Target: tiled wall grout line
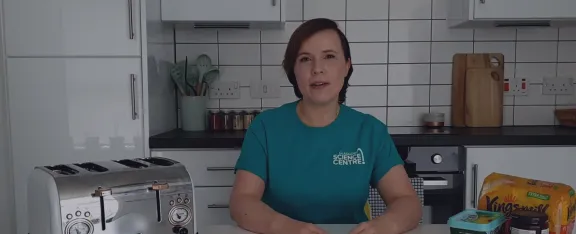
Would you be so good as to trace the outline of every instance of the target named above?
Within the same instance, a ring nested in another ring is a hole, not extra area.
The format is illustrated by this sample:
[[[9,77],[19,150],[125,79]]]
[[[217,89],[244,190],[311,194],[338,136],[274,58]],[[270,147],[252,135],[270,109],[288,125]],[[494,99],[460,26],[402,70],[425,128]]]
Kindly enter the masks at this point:
[[[386,43],[387,48],[386,71],[386,84],[387,86],[385,90],[386,90],[386,102],[385,119],[384,121],[388,126],[389,122],[390,110],[389,106],[390,100],[390,93],[389,84],[390,78],[389,80],[390,72],[390,42]],[[386,36],[388,41],[390,41],[390,18],[391,0],[387,0],[387,16],[386,18],[388,19],[386,23],[387,25],[387,34]]]
[[[427,67],[429,67],[429,72],[428,81],[429,86],[428,93],[429,98],[428,99],[428,104],[429,106],[428,111],[429,113],[432,112],[432,108],[430,107],[432,103],[431,101],[432,97],[432,81],[431,77],[432,71],[432,66],[431,64]],[[430,31],[429,36],[430,34],[430,38],[429,47],[430,45],[429,59],[430,63],[432,60],[432,48],[433,42],[432,44],[433,38],[433,31],[432,33],[433,23],[435,21],[430,20]],[[433,18],[434,0],[431,0],[430,18]]]
[[[512,125],[515,125],[515,116],[516,108],[514,107],[516,102],[516,96],[512,96]],[[514,42],[514,62],[516,62],[517,58],[517,42]],[[515,63],[514,68],[514,77],[516,77],[517,67]],[[518,39],[518,31],[516,28],[515,33],[515,39]]]
[[[220,66],[220,42],[219,44],[220,40],[220,33],[217,29],[216,33],[217,51],[217,62],[219,68]],[[221,108],[221,99],[218,99],[218,108]]]

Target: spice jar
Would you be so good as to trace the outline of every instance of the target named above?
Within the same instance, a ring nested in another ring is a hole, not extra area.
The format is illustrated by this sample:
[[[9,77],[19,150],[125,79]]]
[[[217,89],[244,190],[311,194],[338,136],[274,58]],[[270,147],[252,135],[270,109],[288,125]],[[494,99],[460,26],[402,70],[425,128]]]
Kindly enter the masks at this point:
[[[249,127],[251,123],[254,118],[254,113],[252,112],[248,112],[244,114],[243,119],[244,130],[247,130]]]
[[[219,112],[213,111],[209,111],[208,116],[209,129],[213,131],[217,131],[221,129],[221,114],[220,116]]]
[[[549,234],[549,229],[548,216],[544,213],[535,211],[523,210],[516,210],[511,213],[510,224],[510,234]]]
[[[234,130],[243,130],[243,118],[241,113],[238,113],[234,112],[234,115],[232,115],[233,124],[232,125]]]
[[[224,113],[224,117],[222,121],[222,124],[223,128],[221,129],[228,131],[232,130],[234,125],[234,121],[233,117],[235,114],[235,112],[233,111],[228,111]]]

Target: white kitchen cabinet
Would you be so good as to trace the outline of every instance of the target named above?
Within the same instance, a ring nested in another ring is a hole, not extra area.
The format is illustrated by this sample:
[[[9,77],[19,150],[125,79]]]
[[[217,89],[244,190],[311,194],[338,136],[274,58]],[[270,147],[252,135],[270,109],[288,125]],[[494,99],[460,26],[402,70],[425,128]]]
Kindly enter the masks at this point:
[[[198,229],[198,233],[203,233],[206,227],[213,225],[234,225],[235,223],[231,218],[230,214],[229,203],[232,187],[199,187],[195,189],[196,202],[195,205]]]
[[[180,22],[184,21],[203,22],[209,22],[213,23],[222,22],[231,23],[231,25],[235,23],[252,22],[280,22],[285,21],[285,8],[282,3],[288,0],[196,0],[192,1],[188,0],[162,0],[161,10],[162,12],[162,20],[167,21],[173,21]]]
[[[7,64],[13,169],[14,173],[17,221],[19,234],[27,233],[26,191],[27,178],[34,166],[101,160],[144,157],[144,140],[143,135],[141,58],[7,58]]]
[[[539,0],[474,0],[474,14],[476,18],[483,18],[490,19],[494,18],[498,19],[502,19],[506,18],[511,19],[540,19],[563,18],[572,18],[576,17],[576,1],[572,0],[549,0],[545,1]]]
[[[576,147],[542,146],[504,146],[498,147],[466,147],[466,187],[465,208],[475,208],[477,204],[477,200],[485,177],[494,172],[547,181],[563,183],[576,188],[576,170],[573,169],[576,164]]]
[[[448,0],[447,5],[447,19],[449,27],[460,28],[491,28],[501,26],[511,27],[530,26],[541,26],[564,27],[572,26],[576,25],[576,10],[576,1],[572,0],[551,0],[547,1],[535,0]]]
[[[137,56],[141,55],[140,24],[140,0],[107,0],[89,1],[67,0],[3,0],[7,56],[112,56],[116,55],[125,56]]]
[[[153,152],[152,156],[157,156],[169,158],[180,162],[185,165],[193,181],[195,187],[214,186],[232,186],[235,178],[234,169],[237,160],[240,154],[240,150],[211,150],[191,151],[193,150],[179,151],[175,150],[173,151],[167,151]]]

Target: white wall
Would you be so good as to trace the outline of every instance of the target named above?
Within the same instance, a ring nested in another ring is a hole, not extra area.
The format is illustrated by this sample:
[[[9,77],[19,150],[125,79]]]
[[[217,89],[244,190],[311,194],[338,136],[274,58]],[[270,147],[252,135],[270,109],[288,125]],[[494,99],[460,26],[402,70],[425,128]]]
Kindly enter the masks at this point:
[[[274,107],[295,99],[292,88],[280,69],[282,57],[290,34],[304,20],[320,17],[330,18],[338,21],[351,43],[352,55],[355,72],[350,82],[352,86],[349,90],[347,104],[361,111],[373,114],[391,126],[407,126],[420,125],[419,117],[430,111],[450,113],[451,57],[456,52],[502,52],[505,57],[505,72],[507,77],[527,77],[532,84],[529,96],[505,98],[505,125],[555,125],[553,109],[576,105],[576,96],[546,96],[541,94],[542,76],[570,75],[576,77],[576,28],[502,29],[473,30],[469,29],[447,29],[445,22],[446,14],[445,0],[286,0],[287,4],[287,18],[289,22],[285,30],[266,31],[226,30],[192,30],[186,27],[176,27],[176,58],[181,61],[186,55],[194,59],[199,53],[206,53],[221,66],[222,79],[241,80],[242,91],[240,100],[225,99],[212,101],[210,107],[216,109],[257,109]],[[281,98],[273,99],[252,99],[249,94],[249,79],[279,79],[283,86]]]
[[[13,184],[11,166],[12,164],[10,156],[9,143],[9,135],[7,101],[6,84],[5,73],[6,75],[3,35],[3,21],[1,7],[3,1],[0,0],[0,23],[1,27],[0,34],[0,109],[0,233],[14,233],[15,223],[13,206],[14,202],[13,193]]]

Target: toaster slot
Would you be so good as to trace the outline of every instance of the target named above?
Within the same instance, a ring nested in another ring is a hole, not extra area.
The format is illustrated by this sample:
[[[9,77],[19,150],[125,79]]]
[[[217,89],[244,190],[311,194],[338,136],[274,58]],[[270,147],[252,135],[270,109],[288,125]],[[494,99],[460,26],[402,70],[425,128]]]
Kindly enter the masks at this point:
[[[123,165],[127,167],[134,168],[147,168],[148,166],[142,163],[127,159],[122,159],[124,160],[115,160],[115,162]]]
[[[91,172],[104,172],[108,171],[108,169],[102,166],[91,162],[86,162],[88,163],[81,163],[73,164],[84,169]]]
[[[46,166],[44,167],[56,173],[63,175],[74,175],[80,172],[68,166],[64,165],[56,165],[54,166]]]
[[[145,161],[152,164],[162,166],[171,166],[175,164],[172,160],[170,160],[163,158],[155,157],[152,157],[148,158],[142,158],[141,160]]]

